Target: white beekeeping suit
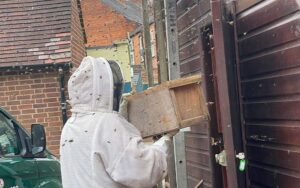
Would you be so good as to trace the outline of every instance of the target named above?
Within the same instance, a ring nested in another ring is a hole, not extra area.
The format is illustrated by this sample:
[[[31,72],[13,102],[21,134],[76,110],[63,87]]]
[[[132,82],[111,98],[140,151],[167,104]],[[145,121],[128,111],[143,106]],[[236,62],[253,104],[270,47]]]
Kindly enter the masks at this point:
[[[72,116],[67,122],[62,131],[61,142],[60,146],[62,179],[64,188],[119,188],[123,187],[150,188],[154,186],[166,175],[167,167],[167,155],[168,145],[167,143],[168,137],[163,137],[157,142],[151,145],[145,145],[142,141],[139,131],[122,117],[119,113],[113,111],[113,75],[109,64],[104,58],[98,58],[86,57],[78,68],[70,78],[68,84]]]

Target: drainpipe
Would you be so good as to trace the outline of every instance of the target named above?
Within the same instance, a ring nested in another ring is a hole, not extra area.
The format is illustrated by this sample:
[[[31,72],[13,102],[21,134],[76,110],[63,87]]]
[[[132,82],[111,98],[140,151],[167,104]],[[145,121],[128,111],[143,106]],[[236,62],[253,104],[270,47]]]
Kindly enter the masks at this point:
[[[67,109],[65,94],[65,83],[64,79],[65,77],[63,69],[60,67],[59,66],[58,73],[59,71],[59,75],[60,91],[60,102],[62,114],[63,125],[65,124],[68,118],[67,117]]]

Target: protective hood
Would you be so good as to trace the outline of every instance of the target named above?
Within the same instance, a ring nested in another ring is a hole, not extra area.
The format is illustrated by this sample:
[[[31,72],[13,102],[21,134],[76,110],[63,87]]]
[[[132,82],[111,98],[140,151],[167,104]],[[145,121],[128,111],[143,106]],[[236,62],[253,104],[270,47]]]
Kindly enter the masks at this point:
[[[114,85],[112,72],[108,61],[103,58],[85,57],[81,64],[78,68],[73,74],[69,80],[68,84],[69,94],[70,97],[69,102],[72,107],[72,111],[113,111],[113,89]]]
[[[66,123],[62,131],[60,145],[60,160],[63,188],[84,188],[89,187],[96,188],[152,188],[166,175],[167,169],[167,162],[168,146],[171,140],[167,137],[163,137],[152,145],[144,144],[139,131],[123,117],[117,112],[113,111],[113,87],[118,88],[120,78],[113,78],[113,74],[118,75],[118,68],[113,66],[117,64],[107,62],[104,58],[99,58],[85,57],[79,67],[71,77],[68,84],[72,115]],[[115,80],[115,85],[112,81]]]

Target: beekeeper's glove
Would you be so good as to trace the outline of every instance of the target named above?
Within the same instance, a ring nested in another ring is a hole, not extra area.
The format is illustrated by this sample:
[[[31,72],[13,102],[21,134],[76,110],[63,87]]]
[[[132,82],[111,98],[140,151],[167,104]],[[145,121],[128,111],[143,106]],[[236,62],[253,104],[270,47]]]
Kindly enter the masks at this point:
[[[159,140],[158,140],[155,142],[154,142],[153,146],[156,146],[157,147],[167,155],[169,154],[170,150],[170,146],[172,142],[171,137],[167,135],[162,136]]]
[[[119,114],[120,114],[127,120],[129,119],[128,114],[128,97],[132,95],[131,93],[127,93],[122,95],[120,106],[119,109]]]

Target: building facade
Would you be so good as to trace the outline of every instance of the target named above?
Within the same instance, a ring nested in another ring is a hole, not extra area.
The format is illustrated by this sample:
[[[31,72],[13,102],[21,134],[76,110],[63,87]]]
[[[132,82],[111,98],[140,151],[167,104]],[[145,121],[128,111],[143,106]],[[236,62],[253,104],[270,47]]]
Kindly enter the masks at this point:
[[[131,66],[130,62],[128,40],[127,41],[128,32],[134,31],[142,23],[141,8],[141,1],[139,0],[132,1],[110,0],[81,0],[83,17],[86,35],[86,50],[88,55],[95,57],[103,57],[107,59],[117,61],[121,66],[125,79],[125,85],[124,92],[127,92],[131,90]]]
[[[59,155],[59,147],[60,135],[63,124],[67,118],[66,105],[67,94],[66,91],[66,83],[69,76],[69,71],[71,67],[78,66],[85,54],[83,34],[79,16],[80,14],[80,7],[77,0],[64,0],[50,1],[28,0],[24,1],[13,0],[0,2],[0,59],[0,106],[11,112],[26,129],[30,129],[31,124],[36,123],[44,124],[46,131],[48,148],[55,154]]]

